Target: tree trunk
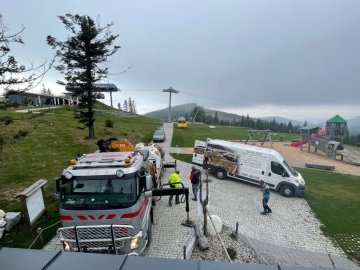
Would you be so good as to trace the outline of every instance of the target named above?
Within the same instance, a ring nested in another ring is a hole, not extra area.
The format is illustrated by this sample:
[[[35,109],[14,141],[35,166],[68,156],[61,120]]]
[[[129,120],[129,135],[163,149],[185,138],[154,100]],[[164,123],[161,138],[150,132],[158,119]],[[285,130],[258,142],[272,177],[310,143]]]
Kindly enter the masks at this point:
[[[88,118],[89,122],[88,121],[89,127],[89,139],[93,139],[95,138],[94,119],[93,101],[89,97],[92,97],[92,93],[91,89],[88,93]]]

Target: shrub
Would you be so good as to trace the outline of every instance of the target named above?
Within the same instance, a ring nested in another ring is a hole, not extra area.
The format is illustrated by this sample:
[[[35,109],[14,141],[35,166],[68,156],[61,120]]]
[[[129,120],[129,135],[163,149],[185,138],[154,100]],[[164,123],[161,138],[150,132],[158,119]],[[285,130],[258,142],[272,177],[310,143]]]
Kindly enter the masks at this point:
[[[13,137],[15,139],[22,137],[26,137],[29,133],[29,132],[28,130],[24,130],[20,129]]]
[[[231,248],[233,247],[229,247],[228,246],[227,251],[231,260],[234,260],[236,257],[236,253],[235,249]]]
[[[112,120],[108,119],[106,119],[105,122],[105,127],[112,128],[113,128],[114,124],[114,122]]]
[[[0,122],[7,126],[8,125],[14,122],[13,118],[10,116],[6,115],[0,118]]]

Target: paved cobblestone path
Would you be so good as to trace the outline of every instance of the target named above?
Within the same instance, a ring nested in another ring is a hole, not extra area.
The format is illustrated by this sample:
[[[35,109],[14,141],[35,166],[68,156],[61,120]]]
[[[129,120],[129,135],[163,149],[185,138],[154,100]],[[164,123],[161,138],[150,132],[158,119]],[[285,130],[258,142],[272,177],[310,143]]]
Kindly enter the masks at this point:
[[[154,223],[152,229],[152,241],[149,247],[145,252],[146,256],[169,258],[183,258],[183,250],[184,245],[191,246],[191,241],[194,241],[194,229],[180,225],[186,219],[185,202],[178,205],[174,203],[175,198],[173,198],[173,204],[171,208],[168,204],[168,197],[166,196],[156,202],[156,206],[154,209]],[[166,135],[166,140],[163,145],[165,153],[164,162],[171,162],[175,160],[170,156],[169,151],[171,143],[173,130],[173,125],[165,122],[164,127]],[[187,165],[180,168],[180,177],[185,186],[190,187],[191,185],[188,179],[190,171]],[[190,219],[192,220],[197,219],[195,202],[190,199]],[[162,183],[167,183],[169,175],[174,172],[174,168],[170,168],[165,171],[162,179]]]

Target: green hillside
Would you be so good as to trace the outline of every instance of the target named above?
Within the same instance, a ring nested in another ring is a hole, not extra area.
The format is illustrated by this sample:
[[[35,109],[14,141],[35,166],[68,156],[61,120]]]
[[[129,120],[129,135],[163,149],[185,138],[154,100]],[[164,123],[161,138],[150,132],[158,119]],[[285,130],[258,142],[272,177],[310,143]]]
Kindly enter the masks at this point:
[[[173,135],[172,146],[185,147],[193,147],[195,140],[200,140],[204,141],[208,138],[216,139],[233,140],[246,140],[247,136],[247,132],[249,128],[238,127],[228,126],[213,126],[216,128],[211,128],[207,125],[199,124],[189,124],[187,129],[178,129],[174,124],[174,131]],[[289,141],[293,139],[299,139],[300,134],[281,133],[277,133],[272,136],[272,140],[283,141]],[[263,138],[264,134],[262,131],[258,133],[254,133],[252,138],[255,140]]]
[[[88,130],[74,118],[74,110],[70,108],[43,110],[39,113],[17,113],[10,109],[0,112],[0,140],[2,147],[0,154],[0,208],[6,211],[21,211],[21,205],[14,196],[39,179],[47,179],[45,198],[50,220],[43,219],[34,226],[35,230],[39,226],[43,228],[57,221],[58,219],[57,203],[53,195],[53,179],[61,174],[62,170],[68,166],[68,161],[81,153],[97,151],[96,141],[101,138],[105,139],[111,137],[126,138],[133,143],[141,142],[150,142],[154,131],[160,122],[143,116],[117,117],[117,111],[103,104],[97,104],[95,107],[97,111],[95,124],[96,138],[91,140],[87,139]],[[0,243],[5,246],[28,247],[30,243],[30,237],[25,228],[21,228],[16,237],[12,235],[4,237]],[[49,235],[45,235],[45,241],[56,232],[52,230]],[[112,122],[114,127],[109,127]],[[108,126],[104,125],[107,120]]]
[[[189,104],[185,104],[174,106],[172,106],[171,111],[171,115],[173,120],[175,120],[179,117],[181,116],[185,116],[186,114],[190,114],[190,112],[198,105],[195,103],[187,103]],[[145,116],[165,121],[169,120],[168,119],[168,108],[166,108],[164,109],[158,110],[151,112],[145,114]]]

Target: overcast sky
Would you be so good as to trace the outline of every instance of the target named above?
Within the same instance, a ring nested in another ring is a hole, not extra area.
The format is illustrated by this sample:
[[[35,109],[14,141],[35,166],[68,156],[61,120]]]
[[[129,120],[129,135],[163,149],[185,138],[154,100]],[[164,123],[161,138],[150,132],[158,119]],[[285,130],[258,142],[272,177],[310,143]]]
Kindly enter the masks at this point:
[[[262,0],[174,1],[144,0],[122,1],[64,0],[60,1],[38,0],[29,1],[1,0],[0,12],[10,32],[16,32],[22,24],[26,29],[22,36],[26,45],[13,47],[13,53],[20,63],[40,63],[45,59],[51,59],[54,53],[46,43],[46,36],[50,34],[61,40],[66,38],[67,32],[57,16],[69,13],[98,17],[101,24],[114,22],[113,33],[120,35],[116,43],[122,47],[110,60],[111,73],[118,73],[132,66],[125,74],[110,77],[107,82],[115,83],[123,92],[114,94],[114,105],[131,96],[136,102],[138,112],[142,113],[167,107],[168,95],[160,91],[171,86],[181,92],[173,97],[173,105],[195,102],[208,108],[253,116],[281,116],[293,119],[319,121],[340,114],[347,119],[360,114],[360,0]],[[55,84],[62,76],[54,70],[47,74],[43,82],[55,92],[62,93],[63,88]],[[108,95],[105,102],[110,103]]]

